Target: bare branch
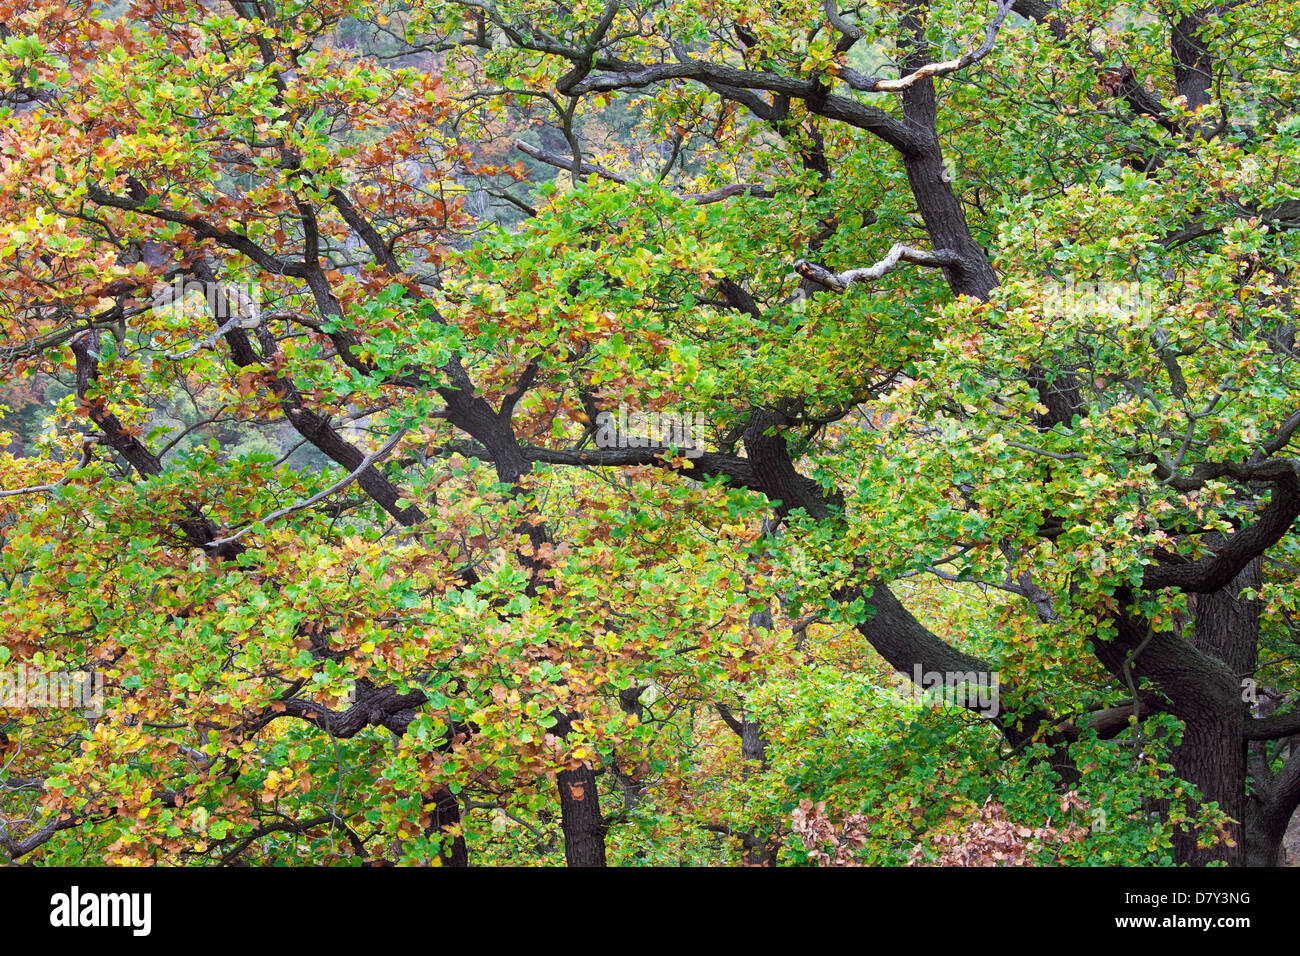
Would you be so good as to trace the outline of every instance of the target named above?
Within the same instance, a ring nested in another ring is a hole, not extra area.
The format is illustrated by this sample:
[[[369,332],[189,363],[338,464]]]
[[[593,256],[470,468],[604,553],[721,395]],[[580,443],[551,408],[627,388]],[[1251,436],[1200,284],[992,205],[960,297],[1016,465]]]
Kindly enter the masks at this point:
[[[942,76],[964,69],[985,58],[993,49],[996,38],[1013,7],[1015,0],[1003,0],[988,27],[983,41],[980,46],[963,54],[958,58],[925,64],[907,75],[896,79],[864,76],[849,68],[840,70],[839,77],[855,89],[865,92],[894,92],[904,90],[923,78]]]
[[[547,153],[522,141],[517,141],[515,145],[521,151],[537,160],[562,169],[573,171],[574,164],[572,159],[555,154]],[[595,175],[622,184],[626,184],[630,182],[629,178],[600,166],[583,161],[580,168],[580,173],[588,175]]]
[[[852,284],[880,279],[903,262],[929,267],[955,267],[964,264],[964,258],[952,250],[924,251],[896,242],[883,258],[871,266],[835,273],[821,265],[802,260],[794,264],[794,271],[813,282],[835,291],[846,291]]]
[[[271,513],[260,520],[260,524],[265,525],[286,516],[309,508],[345,488],[360,477],[373,464],[387,456],[406,434],[407,430],[403,429],[395,434],[379,449],[367,455],[351,473],[325,490],[307,499]],[[253,530],[254,525],[249,525],[234,534],[205,543],[205,547],[214,548],[237,541]]]

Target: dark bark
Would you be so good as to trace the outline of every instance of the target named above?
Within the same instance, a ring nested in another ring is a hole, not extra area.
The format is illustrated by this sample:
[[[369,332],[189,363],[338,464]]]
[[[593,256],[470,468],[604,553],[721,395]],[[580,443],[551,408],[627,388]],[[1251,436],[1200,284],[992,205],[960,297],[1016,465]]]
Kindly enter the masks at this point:
[[[275,397],[286,419],[298,433],[329,458],[351,472],[361,464],[366,455],[341,436],[325,418],[307,407],[294,383],[285,376],[267,373],[264,384]],[[402,496],[401,491],[372,465],[358,477],[357,483],[376,503],[406,527],[424,521],[425,514],[416,506],[396,507]],[[255,351],[244,328],[232,328],[224,334],[235,364],[244,368],[260,366],[264,364]],[[207,301],[217,301],[216,296],[207,295],[208,290],[214,288],[222,295],[215,275],[205,261],[199,260],[194,266],[194,273],[203,284]],[[228,317],[235,309],[227,296],[227,307],[221,311]],[[223,315],[215,317],[219,327],[223,321]],[[274,342],[267,336],[268,343],[273,346]]]
[[[556,779],[561,808],[561,823],[564,834],[566,863],[572,867],[602,867],[606,866],[605,843],[605,823],[601,814],[596,775],[590,764],[584,763],[579,767],[558,772]],[[572,731],[572,721],[576,715],[556,715],[559,719],[551,731],[558,736],[565,737]]]
[[[1175,862],[1197,865],[1218,861],[1237,866],[1243,862],[1246,762],[1243,734],[1245,715],[1237,673],[1212,651],[1217,648],[1233,656],[1249,654],[1241,648],[1249,639],[1222,629],[1240,625],[1245,610],[1228,606],[1238,592],[1213,596],[1201,607],[1206,619],[1197,621],[1200,636],[1190,640],[1173,632],[1153,631],[1145,621],[1124,613],[1117,616],[1118,634],[1111,640],[1094,639],[1093,646],[1098,659],[1121,681],[1136,687],[1145,677],[1159,690],[1141,693],[1142,706],[1169,712],[1184,722],[1183,738],[1171,756],[1176,774],[1196,787],[1205,803],[1215,802],[1231,819],[1227,831],[1233,846],[1224,841],[1208,848],[1200,848],[1196,833],[1174,833]],[[1122,607],[1132,606],[1133,593],[1123,588],[1115,596]]]
[[[86,408],[90,418],[100,430],[108,446],[120,454],[143,477],[156,477],[163,473],[163,463],[116,417],[102,398],[88,398],[88,388],[98,377],[99,332],[93,330],[76,334],[68,343],[75,356],[77,372],[77,396]],[[223,560],[234,560],[245,550],[240,542],[225,542],[212,549],[206,546],[218,539],[217,527],[194,503],[185,503],[183,507],[188,517],[178,519],[177,524],[191,545],[203,549]]]
[[[1282,864],[1283,837],[1300,801],[1300,747],[1294,739],[1290,744],[1289,753],[1279,772],[1270,778],[1268,769],[1261,760],[1251,760],[1251,769],[1256,792],[1248,799],[1245,832],[1245,863],[1249,866],[1277,866]]]
[[[1142,587],[1149,590],[1172,587],[1191,593],[1206,594],[1232,589],[1234,579],[1263,553],[1289,532],[1300,513],[1300,482],[1293,471],[1285,471],[1271,479],[1273,488],[1269,502],[1253,523],[1229,536],[1215,547],[1212,554],[1197,561],[1192,561],[1177,555],[1159,555],[1160,560],[1147,568],[1142,580]]]
[[[1247,704],[1244,694],[1226,702],[1220,720],[1205,727],[1189,727],[1173,761],[1179,775],[1203,787],[1195,778],[1213,778],[1221,808],[1239,822],[1229,830],[1239,847],[1202,851],[1183,837],[1178,844],[1180,858],[1192,863],[1221,860],[1231,865],[1274,866],[1281,863],[1282,839],[1300,797],[1300,759],[1294,752],[1275,777],[1269,769],[1268,742],[1241,740]],[[1244,589],[1258,589],[1262,582],[1262,560],[1256,557],[1224,590],[1193,596],[1189,602],[1196,623],[1192,642],[1200,650],[1225,663],[1238,679],[1251,678],[1257,667],[1260,626],[1260,601],[1241,595]],[[1252,778],[1251,794],[1246,792],[1247,770]],[[1222,739],[1210,739],[1209,731],[1217,729]]]
[[[719,704],[715,708],[729,728],[740,738],[742,759],[746,761],[756,762],[765,767],[767,742],[760,722],[746,719],[743,715],[738,718],[727,705]]]
[[[1171,24],[1171,49],[1176,90],[1179,95],[1186,97],[1189,108],[1196,108],[1209,104],[1211,87],[1213,82],[1213,61],[1208,49],[1208,43],[1204,37],[1204,29],[1210,19],[1218,15],[1218,8],[1208,7],[1182,16]]]
[[[589,765],[573,770],[565,770],[556,775],[561,807],[562,825],[565,836],[565,854],[567,864],[572,867],[602,867],[606,865],[604,826],[598,799],[595,773]]]
[[[500,411],[494,411],[484,399],[460,389],[442,389],[449,420],[483,445],[493,464],[499,481],[510,486],[514,495],[521,497],[528,495],[521,480],[532,471],[533,464],[525,455],[509,422],[513,399],[507,399]],[[578,768],[561,771],[557,776],[566,858],[570,866],[605,866],[605,826],[600,810],[595,773],[589,764]],[[517,555],[529,576],[526,592],[534,596],[544,584],[548,566],[540,556],[543,546],[551,542],[545,523],[529,507],[530,516],[522,519],[516,530],[527,535],[532,553]],[[571,734],[574,714],[557,713],[552,733],[563,738]]]
[[[1231,841],[1220,841],[1206,849],[1198,845],[1198,833],[1180,831],[1173,834],[1175,862],[1198,866],[1218,861],[1231,866],[1240,866],[1245,862],[1243,821],[1245,817],[1245,751],[1241,740],[1242,710],[1229,702],[1214,711],[1186,721],[1182,741],[1173,752],[1172,761],[1177,775],[1198,787],[1205,802],[1215,802],[1230,819],[1227,830]]]
[[[429,837],[440,836],[445,843],[440,851],[440,858],[444,866],[453,867],[468,867],[468,851],[463,835],[455,835],[448,844],[445,834],[447,828],[459,826],[461,822],[461,816],[459,802],[449,789],[442,787],[432,792],[427,798],[432,807],[430,811],[431,817],[426,833]]]
[[[1300,760],[1294,750],[1276,777],[1269,769],[1269,744],[1265,741],[1241,742],[1241,774],[1237,780],[1238,761],[1224,761],[1218,771],[1225,775],[1224,789],[1236,783],[1243,795],[1240,808],[1242,825],[1232,831],[1242,844],[1240,851],[1227,859],[1229,863],[1251,866],[1275,866],[1281,863],[1283,836],[1300,797]],[[1223,591],[1193,596],[1188,602],[1195,615],[1194,645],[1226,664],[1238,678],[1253,678],[1257,667],[1260,626],[1260,601],[1242,596],[1243,589],[1258,589],[1263,581],[1262,560],[1256,557]],[[1182,760],[1213,767],[1217,757],[1211,752],[1199,753],[1200,739],[1185,740],[1175,764],[1182,776]],[[1244,694],[1229,709],[1244,716],[1250,698]],[[1250,772],[1252,793],[1246,793],[1246,772]]]
[[[1258,652],[1260,602],[1256,599],[1243,597],[1241,592],[1246,589],[1258,589],[1262,583],[1262,559],[1257,557],[1248,562],[1241,572],[1223,590],[1189,596],[1189,607],[1194,617],[1193,644],[1200,650],[1224,662],[1238,679],[1248,677],[1254,673]]]

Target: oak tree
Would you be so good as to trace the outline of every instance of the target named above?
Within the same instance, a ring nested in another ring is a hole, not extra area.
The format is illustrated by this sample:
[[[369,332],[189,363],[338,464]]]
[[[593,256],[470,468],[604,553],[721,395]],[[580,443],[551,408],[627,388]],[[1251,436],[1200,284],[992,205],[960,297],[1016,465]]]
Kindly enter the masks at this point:
[[[90,708],[0,704],[0,842],[11,858],[56,862],[621,863],[1275,863],[1300,794],[1296,673],[1300,407],[1292,284],[1300,200],[1296,4],[1284,2],[1125,4],[1094,0],[877,0],[855,3],[268,0],[134,0],[125,4],[5,0],[0,52],[0,317],[6,402],[14,435],[0,457],[0,663],[9,675],[84,674],[104,687]],[[952,675],[944,705],[916,707],[911,681]]]

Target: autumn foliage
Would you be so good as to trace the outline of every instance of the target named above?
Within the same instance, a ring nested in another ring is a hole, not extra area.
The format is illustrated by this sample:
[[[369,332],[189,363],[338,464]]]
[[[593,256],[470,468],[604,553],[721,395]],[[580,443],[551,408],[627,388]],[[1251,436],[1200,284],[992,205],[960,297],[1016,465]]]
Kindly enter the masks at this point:
[[[0,679],[30,688],[51,674],[80,675],[99,693],[74,705],[0,696],[0,846],[10,859],[53,864],[977,865],[1274,863],[1300,795],[1296,661],[1300,495],[1295,307],[1300,155],[1294,2],[1148,7],[1095,0],[883,0],[862,4],[493,0],[139,0],[114,4],[0,1]],[[917,697],[913,676],[937,673],[942,696]],[[690,423],[647,436],[638,422]]]

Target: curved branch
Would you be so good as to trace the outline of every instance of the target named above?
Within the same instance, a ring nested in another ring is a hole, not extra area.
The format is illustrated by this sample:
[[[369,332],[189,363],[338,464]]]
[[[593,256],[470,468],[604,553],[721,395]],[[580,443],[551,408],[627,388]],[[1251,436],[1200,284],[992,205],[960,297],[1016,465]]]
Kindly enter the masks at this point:
[[[264,526],[278,519],[307,509],[342,490],[358,479],[375,463],[386,457],[396,446],[408,431],[404,429],[395,434],[380,448],[364,457],[351,473],[328,488],[305,500],[275,511],[265,516],[257,522]],[[216,539],[205,544],[206,548],[217,548],[237,541],[252,531],[255,525],[249,525],[228,536]]]
[[[933,268],[960,267],[966,264],[965,257],[952,250],[929,251],[916,249],[896,242],[883,258],[871,266],[836,273],[820,265],[803,260],[794,263],[794,271],[813,282],[835,291],[844,291],[856,283],[878,280],[893,270],[902,262]]]
[[[1173,587],[1192,593],[1210,593],[1226,587],[1249,562],[1263,553],[1285,535],[1300,514],[1300,482],[1293,471],[1286,471],[1273,479],[1274,488],[1268,505],[1255,523],[1232,535],[1214,554],[1198,560],[1175,563],[1173,556],[1166,556],[1159,563],[1149,566],[1143,574],[1141,588],[1151,590]]]
[[[919,80],[930,77],[944,76],[964,69],[985,58],[992,52],[996,38],[1017,0],[1002,0],[994,17],[987,29],[981,45],[953,59],[925,64],[902,77],[894,79],[875,77],[866,77],[853,70],[845,68],[840,71],[839,77],[855,89],[865,92],[894,92],[906,89]]]

